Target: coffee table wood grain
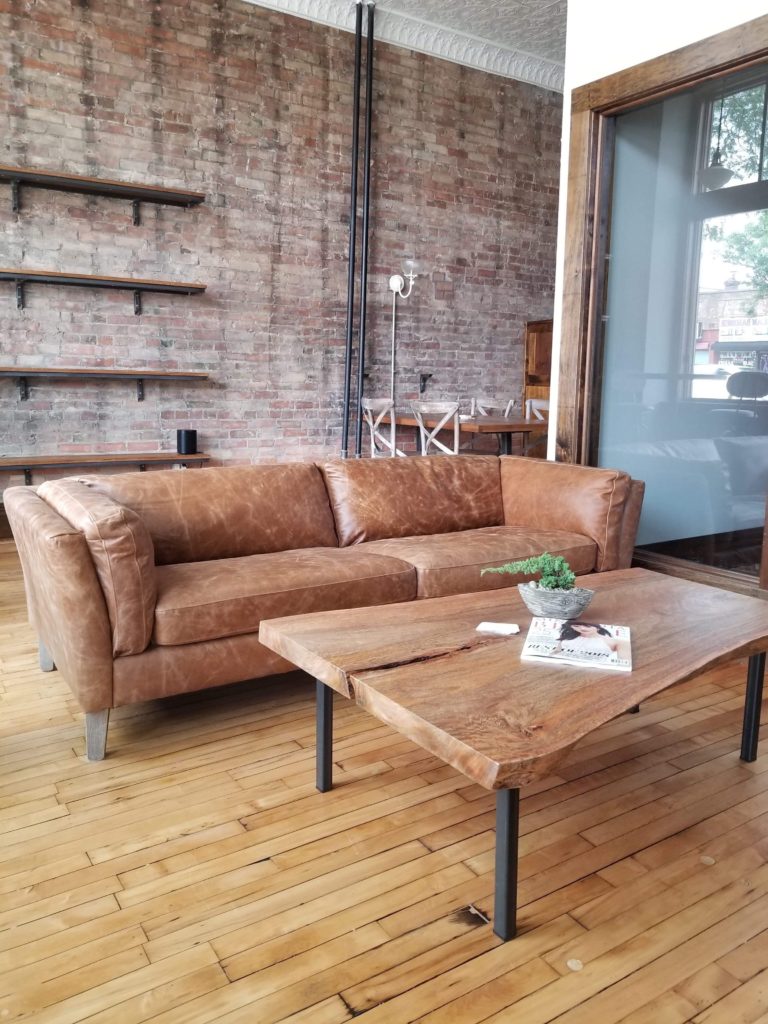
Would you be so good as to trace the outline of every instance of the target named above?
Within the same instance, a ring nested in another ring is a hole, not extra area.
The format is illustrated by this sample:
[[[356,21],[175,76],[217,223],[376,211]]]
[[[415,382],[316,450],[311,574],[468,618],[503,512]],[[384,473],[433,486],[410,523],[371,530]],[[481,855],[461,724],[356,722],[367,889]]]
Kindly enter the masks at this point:
[[[518,800],[518,788],[549,775],[582,737],[657,693],[721,663],[746,655],[750,659],[741,756],[748,761],[756,758],[765,653],[768,643],[768,602],[636,568],[586,576],[578,582],[597,591],[585,617],[590,621],[631,626],[633,669],[631,673],[520,661],[520,654],[531,617],[514,588],[369,608],[315,613],[263,621],[259,640],[318,680],[318,789],[327,790],[332,784],[332,691],[355,700],[373,715],[485,788],[497,790],[496,932],[506,939],[514,935]],[[521,634],[505,638],[475,632],[483,620],[519,623]]]

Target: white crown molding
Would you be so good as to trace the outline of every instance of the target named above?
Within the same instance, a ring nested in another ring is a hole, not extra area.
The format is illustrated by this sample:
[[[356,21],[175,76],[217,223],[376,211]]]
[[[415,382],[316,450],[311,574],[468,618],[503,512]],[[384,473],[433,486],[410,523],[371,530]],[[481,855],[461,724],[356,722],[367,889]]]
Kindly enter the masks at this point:
[[[563,92],[563,64],[507,47],[502,47],[483,39],[412,17],[377,8],[376,17],[376,39],[501,76],[523,81],[549,90]],[[246,0],[252,4],[317,22],[347,31],[354,31],[356,3],[352,0]]]

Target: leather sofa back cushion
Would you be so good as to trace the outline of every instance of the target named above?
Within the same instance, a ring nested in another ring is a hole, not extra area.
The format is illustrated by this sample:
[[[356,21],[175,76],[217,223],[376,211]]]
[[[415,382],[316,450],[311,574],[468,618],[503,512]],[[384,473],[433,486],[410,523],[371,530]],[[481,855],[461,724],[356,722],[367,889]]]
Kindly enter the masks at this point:
[[[107,605],[112,632],[113,654],[117,656],[142,653],[146,648],[152,636],[156,595],[153,545],[148,531],[138,516],[79,480],[69,478],[42,483],[38,495],[65,520],[85,537]]]
[[[333,509],[339,541],[342,546],[388,538],[444,533],[500,525],[503,521],[498,459],[494,456],[432,456],[426,457],[332,461],[321,465]]]
[[[149,531],[155,547],[155,560],[157,565],[211,560],[311,547],[338,546],[328,499],[320,472],[314,464],[287,464],[128,473],[88,478],[88,484],[139,515]]]
[[[597,546],[596,570],[603,571],[614,569],[619,565],[622,523],[631,481],[628,474],[616,470],[586,467],[527,458],[505,456],[499,459],[506,525],[570,531],[591,538]]]

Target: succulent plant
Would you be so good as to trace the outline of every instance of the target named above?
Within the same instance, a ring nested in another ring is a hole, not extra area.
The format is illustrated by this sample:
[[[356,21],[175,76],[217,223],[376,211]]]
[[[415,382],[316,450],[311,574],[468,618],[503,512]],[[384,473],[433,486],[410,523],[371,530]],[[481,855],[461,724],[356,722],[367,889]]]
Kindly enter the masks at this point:
[[[570,590],[574,588],[576,578],[566,559],[561,556],[554,556],[549,553],[545,552],[540,555],[521,560],[506,563],[496,567],[486,567],[481,570],[481,576],[487,573],[496,574],[539,574],[538,587],[547,590]]]

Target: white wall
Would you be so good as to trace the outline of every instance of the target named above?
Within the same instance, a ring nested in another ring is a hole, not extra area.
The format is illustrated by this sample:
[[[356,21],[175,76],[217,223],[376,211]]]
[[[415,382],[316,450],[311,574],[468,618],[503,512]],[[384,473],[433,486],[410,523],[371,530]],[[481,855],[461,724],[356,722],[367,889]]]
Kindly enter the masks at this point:
[[[553,348],[553,369],[559,366],[565,226],[571,90],[766,14],[766,0],[661,0],[643,0],[642,4],[630,4],[615,0],[568,0],[562,147]],[[551,399],[551,421],[556,422],[558,380],[554,371]],[[548,456],[554,459],[555,437],[553,429],[550,433]]]
[[[670,0],[645,0],[641,3],[632,4],[608,0],[568,0],[565,79],[566,89],[572,89],[720,32],[768,13],[765,0]]]

